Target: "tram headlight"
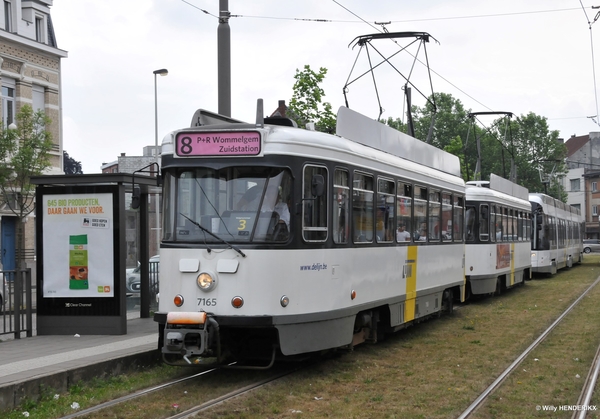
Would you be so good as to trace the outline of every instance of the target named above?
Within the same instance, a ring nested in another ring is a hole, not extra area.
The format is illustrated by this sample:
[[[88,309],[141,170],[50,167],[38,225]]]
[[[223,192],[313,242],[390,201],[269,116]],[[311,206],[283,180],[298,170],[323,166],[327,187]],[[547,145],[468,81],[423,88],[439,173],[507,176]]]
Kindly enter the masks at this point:
[[[198,275],[197,280],[197,285],[201,290],[206,292],[210,291],[216,287],[217,283],[217,278],[215,274],[207,272],[203,272]]]

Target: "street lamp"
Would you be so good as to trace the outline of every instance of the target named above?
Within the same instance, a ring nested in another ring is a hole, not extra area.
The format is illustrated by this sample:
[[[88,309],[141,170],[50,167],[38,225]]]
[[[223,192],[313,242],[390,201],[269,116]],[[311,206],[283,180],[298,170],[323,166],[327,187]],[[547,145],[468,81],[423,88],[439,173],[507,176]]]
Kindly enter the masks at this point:
[[[165,76],[169,74],[167,69],[159,69],[154,71],[153,70],[154,78],[154,85],[155,107],[155,158],[157,174],[156,175],[158,179],[159,164],[158,141],[158,117],[157,94],[157,75]],[[160,246],[160,233],[159,210],[159,196],[158,192],[155,196],[155,214],[156,236],[156,251],[159,252]]]

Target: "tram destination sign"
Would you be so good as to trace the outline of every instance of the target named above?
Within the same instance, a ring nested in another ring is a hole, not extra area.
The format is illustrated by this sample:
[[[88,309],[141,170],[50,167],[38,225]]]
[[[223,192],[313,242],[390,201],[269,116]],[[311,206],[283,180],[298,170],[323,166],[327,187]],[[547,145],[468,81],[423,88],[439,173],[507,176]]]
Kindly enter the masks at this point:
[[[259,132],[249,131],[243,132],[239,130],[234,132],[181,132],[176,135],[176,152],[178,156],[186,157],[201,156],[255,156],[261,154],[261,137]]]

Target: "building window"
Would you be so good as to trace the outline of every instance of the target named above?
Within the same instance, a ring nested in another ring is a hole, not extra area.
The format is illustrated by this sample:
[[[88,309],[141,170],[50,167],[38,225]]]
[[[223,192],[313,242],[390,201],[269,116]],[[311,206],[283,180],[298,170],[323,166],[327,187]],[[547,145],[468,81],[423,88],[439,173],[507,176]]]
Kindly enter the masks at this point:
[[[45,41],[44,32],[43,18],[41,17],[36,16],[35,21],[36,41],[44,43],[43,42]]]
[[[12,32],[12,6],[11,1],[5,0],[4,3],[4,13],[5,23],[4,27],[7,32]]]
[[[2,108],[2,123],[4,127],[6,127],[14,122],[15,108],[15,85],[13,81],[4,78],[3,83],[1,90]]]
[[[32,106],[34,112],[39,111],[45,112],[45,95],[44,86],[34,85],[32,87]]]
[[[592,205],[592,214],[593,216],[597,216],[598,214],[597,208],[598,209],[597,205]]]
[[[570,191],[576,192],[580,191],[580,179],[571,179],[570,181],[571,187]]]
[[[597,182],[592,182],[592,192],[597,192]]]

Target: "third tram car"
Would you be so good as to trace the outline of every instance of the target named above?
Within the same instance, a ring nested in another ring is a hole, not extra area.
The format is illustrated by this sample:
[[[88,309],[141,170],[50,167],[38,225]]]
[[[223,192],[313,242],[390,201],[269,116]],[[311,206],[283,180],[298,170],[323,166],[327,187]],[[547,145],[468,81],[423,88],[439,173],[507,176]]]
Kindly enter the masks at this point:
[[[531,206],[528,200],[528,190],[499,176],[491,174],[490,181],[479,181],[467,182],[466,195],[465,271],[467,280],[468,294],[478,295],[495,293],[499,294],[503,290],[524,282],[531,277],[530,237],[531,233]]]
[[[394,331],[432,315],[452,310],[453,300],[464,296],[464,185],[458,158],[342,106],[337,116],[337,135],[296,128],[287,118],[263,118],[259,100],[256,123],[248,124],[199,109],[194,116],[191,127],[168,134],[162,143],[161,168],[164,177],[160,296],[159,309],[153,318],[159,323],[159,341],[165,362],[204,365],[238,360],[259,367],[269,367],[278,355],[288,356],[354,345],[366,340],[376,341],[379,333]]]
[[[531,204],[533,223],[531,255],[531,261],[533,272],[547,273],[554,274],[561,268],[570,267],[575,263],[581,262],[583,253],[583,241],[584,221],[579,209],[564,203],[550,196],[539,193],[529,193],[529,200]]]

